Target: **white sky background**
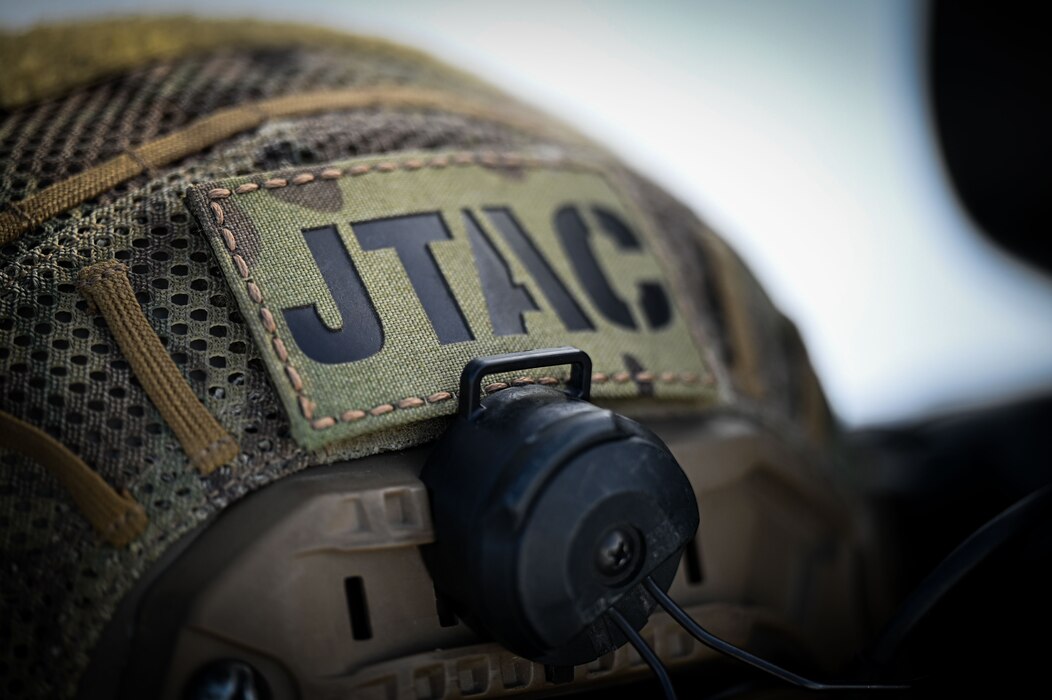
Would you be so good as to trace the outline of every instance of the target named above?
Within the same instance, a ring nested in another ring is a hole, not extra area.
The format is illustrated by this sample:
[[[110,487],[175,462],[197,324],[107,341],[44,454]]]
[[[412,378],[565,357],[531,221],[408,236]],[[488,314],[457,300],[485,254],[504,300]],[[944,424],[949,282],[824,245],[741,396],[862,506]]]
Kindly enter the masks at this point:
[[[0,22],[10,27],[87,15],[165,12],[289,19],[385,36],[415,45],[476,73],[582,128],[682,198],[739,249],[779,307],[798,323],[835,410],[849,425],[892,421],[1052,388],[1052,282],[995,250],[978,237],[945,182],[926,108],[923,62],[924,5],[906,0],[830,0],[734,2],[527,1],[328,1],[198,0],[176,4],[151,0],[36,0],[32,2],[0,0]]]

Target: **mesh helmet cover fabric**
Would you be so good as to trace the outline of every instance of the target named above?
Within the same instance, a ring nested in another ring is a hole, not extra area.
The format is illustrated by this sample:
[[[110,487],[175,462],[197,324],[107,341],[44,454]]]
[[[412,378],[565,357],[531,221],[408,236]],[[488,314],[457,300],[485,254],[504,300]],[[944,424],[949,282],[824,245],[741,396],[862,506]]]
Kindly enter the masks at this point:
[[[290,421],[265,367],[265,361],[205,234],[185,203],[184,192],[196,184],[256,173],[314,167],[369,154],[553,150],[571,159],[601,161],[616,174],[632,204],[653,221],[667,252],[669,286],[716,382],[712,399],[722,406],[761,414],[802,439],[828,430],[828,416],[798,338],[730,251],[682,205],[571,132],[560,138],[453,112],[376,106],[276,120],[230,138],[171,166],[136,177],[35,227],[0,249],[0,409],[40,427],[68,447],[116,488],[129,490],[145,508],[151,522],[139,540],[118,551],[98,539],[48,472],[13,452],[0,452],[0,547],[4,566],[0,622],[0,692],[11,698],[71,696],[97,637],[123,594],[173,542],[250,491],[311,465],[407,447],[438,435],[445,423],[439,418],[307,451],[290,434]],[[218,109],[270,97],[381,84],[435,88],[474,98],[506,102],[497,91],[438,63],[368,42],[236,46],[237,23],[222,23],[224,40],[212,46],[194,45],[191,54],[143,55],[138,66],[86,86],[62,85],[62,95],[40,102],[10,101],[0,120],[0,204],[7,206],[137,145],[171,133]],[[236,462],[203,478],[187,467],[186,456],[131,372],[102,319],[93,315],[74,285],[79,269],[109,258],[126,263],[141,308],[200,401],[242,445]],[[625,412],[652,410],[644,398],[617,404]],[[100,45],[117,24],[92,27]]]

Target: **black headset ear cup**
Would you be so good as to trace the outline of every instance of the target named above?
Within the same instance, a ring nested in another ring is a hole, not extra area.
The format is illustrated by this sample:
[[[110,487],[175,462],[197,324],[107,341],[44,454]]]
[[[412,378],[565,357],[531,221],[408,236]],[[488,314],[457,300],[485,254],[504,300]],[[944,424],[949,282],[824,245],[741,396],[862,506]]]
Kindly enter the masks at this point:
[[[693,489],[673,456],[658,437],[634,421],[547,386],[529,385],[502,390],[461,414],[439,442],[420,475],[430,492],[436,542],[423,550],[437,589],[468,624],[525,658],[553,665],[575,665],[589,662],[625,643],[626,635],[603,614],[614,605],[636,630],[643,626],[655,604],[641,586],[647,575],[667,589],[678,567],[680,552],[695,534],[699,519]],[[499,372],[531,355],[524,353],[491,360],[484,371]],[[472,396],[481,371],[469,366],[473,373],[461,396]],[[545,355],[544,363],[555,364],[566,357]],[[577,386],[574,393],[586,395],[586,386]]]

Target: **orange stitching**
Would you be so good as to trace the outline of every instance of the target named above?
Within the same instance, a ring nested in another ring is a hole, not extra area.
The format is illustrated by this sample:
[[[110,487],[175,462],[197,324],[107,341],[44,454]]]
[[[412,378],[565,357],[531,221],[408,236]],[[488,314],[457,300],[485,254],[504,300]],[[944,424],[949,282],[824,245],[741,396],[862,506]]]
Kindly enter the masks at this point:
[[[336,424],[336,419],[330,415],[313,421],[311,424],[313,429],[318,430],[323,430],[333,426]]]
[[[288,358],[288,354],[283,342],[280,338],[274,336],[272,343],[276,353],[282,362],[287,362]]]
[[[336,168],[325,168],[316,175],[309,172],[300,173],[287,178],[271,178],[259,183],[244,183],[231,190],[224,188],[214,188],[206,194],[212,200],[226,198],[232,194],[241,195],[256,191],[261,188],[270,189],[279,189],[294,185],[303,185],[319,180],[334,180],[348,175],[354,177],[372,172],[379,173],[387,173],[399,170],[415,171],[425,168],[434,168],[439,169],[447,167],[451,162],[456,165],[477,165],[490,168],[508,168],[552,166],[571,167],[571,163],[554,159],[542,159],[514,153],[505,153],[485,152],[480,154],[466,153],[459,153],[452,156],[436,156],[429,159],[411,158],[401,162],[387,161],[371,164],[360,164],[350,167],[346,172]]]
[[[230,252],[234,252],[237,246],[235,238],[229,228],[223,227],[220,231],[222,237],[227,248]]]
[[[276,332],[276,324],[272,314],[267,307],[261,305],[261,309],[260,313],[262,320],[265,329],[272,334]]]
[[[250,275],[250,273],[246,262],[242,256],[238,254],[232,255],[232,259],[236,266],[240,276],[244,279],[247,279]]]
[[[289,380],[297,394],[302,394],[303,390],[303,382],[297,370],[290,364],[286,363],[285,370]]]
[[[271,178],[259,183],[244,183],[232,189],[218,187],[209,190],[210,207],[224,243],[239,274],[246,282],[246,290],[251,300],[257,304],[264,328],[270,335],[274,352],[283,365],[286,377],[296,394],[301,414],[315,430],[325,430],[341,422],[352,423],[370,416],[377,417],[396,411],[423,407],[454,399],[456,394],[448,391],[438,391],[424,398],[412,395],[390,403],[381,404],[368,410],[348,409],[338,417],[328,416],[313,419],[315,405],[306,394],[301,376],[291,363],[284,343],[277,334],[277,327],[272,313],[263,303],[263,295],[257,283],[249,279],[251,272],[242,256],[234,252],[237,248],[236,235],[228,228],[223,227],[225,216],[220,201],[234,195],[244,195],[261,189],[278,189],[291,185],[302,186],[313,182],[360,176],[371,172],[382,173],[394,172],[401,168],[412,171],[428,168],[442,169],[450,165],[476,165],[492,168],[508,168],[572,165],[562,161],[535,158],[512,153],[485,152],[480,154],[463,153],[426,159],[412,158],[402,162],[384,161],[379,163],[354,165],[345,171],[335,168],[325,168],[317,174],[301,173],[288,178]],[[633,374],[623,371],[610,375],[600,372],[592,373],[592,383],[601,384],[611,380],[622,384],[633,379],[645,383],[696,383],[701,380],[696,373],[663,372],[659,375],[646,371]],[[494,382],[483,387],[488,394],[514,386],[533,384],[554,385],[563,381],[553,376],[534,378],[523,375],[510,383]]]

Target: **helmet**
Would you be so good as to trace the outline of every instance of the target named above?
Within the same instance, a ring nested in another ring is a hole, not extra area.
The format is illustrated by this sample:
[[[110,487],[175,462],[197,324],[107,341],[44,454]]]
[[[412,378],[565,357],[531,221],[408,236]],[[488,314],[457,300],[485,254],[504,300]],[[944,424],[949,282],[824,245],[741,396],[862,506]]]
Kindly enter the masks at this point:
[[[4,41],[15,61],[3,76],[0,357],[2,435],[3,637],[0,685],[6,697],[494,697],[525,691],[561,693],[646,677],[646,648],[626,644],[637,633],[670,668],[726,670],[656,603],[667,590],[691,616],[729,642],[806,668],[835,669],[849,659],[883,609],[864,520],[828,465],[835,427],[799,336],[727,245],[680,203],[585,136],[475,79],[405,47],[315,28],[246,22],[153,19],[42,27]]]

